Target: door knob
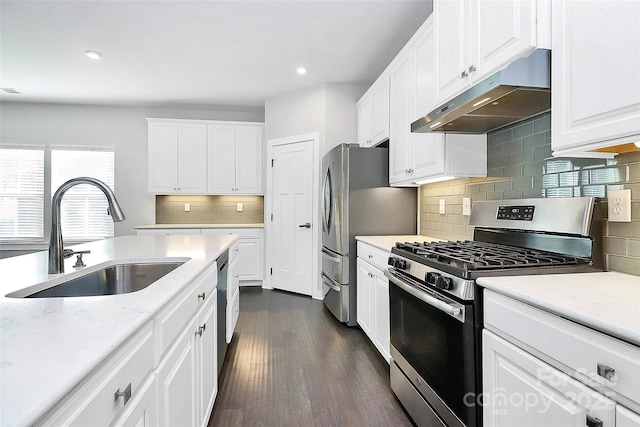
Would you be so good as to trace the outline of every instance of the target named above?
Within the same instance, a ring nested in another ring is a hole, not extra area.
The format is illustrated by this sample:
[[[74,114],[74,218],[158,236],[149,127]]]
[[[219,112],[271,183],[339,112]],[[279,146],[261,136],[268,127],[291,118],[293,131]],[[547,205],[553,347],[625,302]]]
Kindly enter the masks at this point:
[[[306,224],[299,225],[299,228],[311,228],[311,223],[304,223]]]

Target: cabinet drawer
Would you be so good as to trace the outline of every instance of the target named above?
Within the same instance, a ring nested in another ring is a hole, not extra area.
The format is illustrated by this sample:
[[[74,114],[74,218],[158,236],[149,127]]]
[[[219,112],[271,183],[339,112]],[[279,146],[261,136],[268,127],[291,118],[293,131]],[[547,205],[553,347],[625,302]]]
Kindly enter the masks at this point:
[[[150,321],[145,327],[126,343],[123,348],[107,360],[97,372],[89,377],[81,386],[65,398],[57,408],[42,421],[35,425],[40,426],[57,426],[61,425],[82,427],[87,426],[108,426],[122,412],[124,408],[128,408],[138,400],[137,395],[144,391],[141,386],[153,369],[153,355],[154,351],[152,323]],[[130,390],[129,397],[117,397],[116,393]]]
[[[156,364],[172,343],[186,324],[204,302],[213,295],[217,284],[217,263],[213,263],[204,273],[197,278],[195,284],[190,286],[176,297],[170,304],[163,309],[155,319],[156,347]]]
[[[357,256],[370,263],[382,270],[386,270],[388,266],[388,260],[390,253],[377,248],[365,243],[359,241],[357,244]]]
[[[614,400],[625,403],[628,399],[636,404],[640,403],[640,349],[630,344],[536,308],[527,305],[486,289],[484,296],[484,315],[485,327],[502,336],[514,338],[527,350],[592,387],[601,391]],[[613,368],[616,372],[609,380],[604,377],[608,368]]]

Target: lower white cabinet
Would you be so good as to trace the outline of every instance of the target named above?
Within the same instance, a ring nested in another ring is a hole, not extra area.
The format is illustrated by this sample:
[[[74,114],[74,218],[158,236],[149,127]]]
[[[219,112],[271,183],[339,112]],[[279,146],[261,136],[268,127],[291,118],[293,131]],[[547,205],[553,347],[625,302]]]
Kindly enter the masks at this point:
[[[484,290],[484,327],[482,341],[483,390],[481,398],[483,405],[483,425],[487,427],[508,425],[581,426],[585,425],[603,427],[640,426],[640,348],[631,344],[489,290]]]
[[[357,299],[356,304],[357,322],[388,363],[390,359],[390,333],[389,310],[389,282],[384,273],[389,253],[362,242],[357,242]]]
[[[238,272],[239,250],[239,242],[236,242],[231,246],[229,254],[228,280],[227,299],[226,338],[227,343],[231,342],[233,334],[239,315],[239,276]]]
[[[158,425],[157,418],[157,392],[156,375],[151,375],[141,389],[131,406],[127,408],[123,414],[113,425],[113,427],[152,427]]]
[[[236,272],[241,286],[262,285],[262,280],[264,280],[264,228],[202,228],[202,234],[238,234],[239,236],[237,249],[239,257],[237,270]]]

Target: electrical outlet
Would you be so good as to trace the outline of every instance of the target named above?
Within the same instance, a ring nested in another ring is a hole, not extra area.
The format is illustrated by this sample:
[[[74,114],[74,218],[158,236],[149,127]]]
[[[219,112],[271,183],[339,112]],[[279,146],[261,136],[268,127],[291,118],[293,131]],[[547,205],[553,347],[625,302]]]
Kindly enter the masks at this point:
[[[243,210],[243,203],[237,203],[237,208],[236,206],[237,212],[242,212]]]
[[[470,216],[471,212],[471,198],[469,197],[464,197],[462,200],[462,212],[463,216]]]
[[[608,221],[613,222],[631,222],[631,189],[624,189],[622,190],[612,190],[608,191]]]
[[[184,206],[184,211],[186,212],[190,212],[191,208],[190,203],[185,203]]]
[[[446,207],[445,199],[440,199],[439,202],[439,214],[445,214],[445,205]]]

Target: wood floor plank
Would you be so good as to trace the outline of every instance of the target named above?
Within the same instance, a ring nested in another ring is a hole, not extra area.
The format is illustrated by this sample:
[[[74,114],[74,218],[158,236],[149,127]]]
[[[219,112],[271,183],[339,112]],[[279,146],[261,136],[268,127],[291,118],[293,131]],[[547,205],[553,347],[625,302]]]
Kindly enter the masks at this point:
[[[321,301],[285,292],[246,287],[240,289],[240,314],[232,342],[229,346],[225,363],[220,375],[218,396],[208,426],[300,426],[304,427],[347,426],[409,426],[413,425],[392,392],[389,383],[389,366],[359,328],[351,328],[339,322],[330,314]]]

